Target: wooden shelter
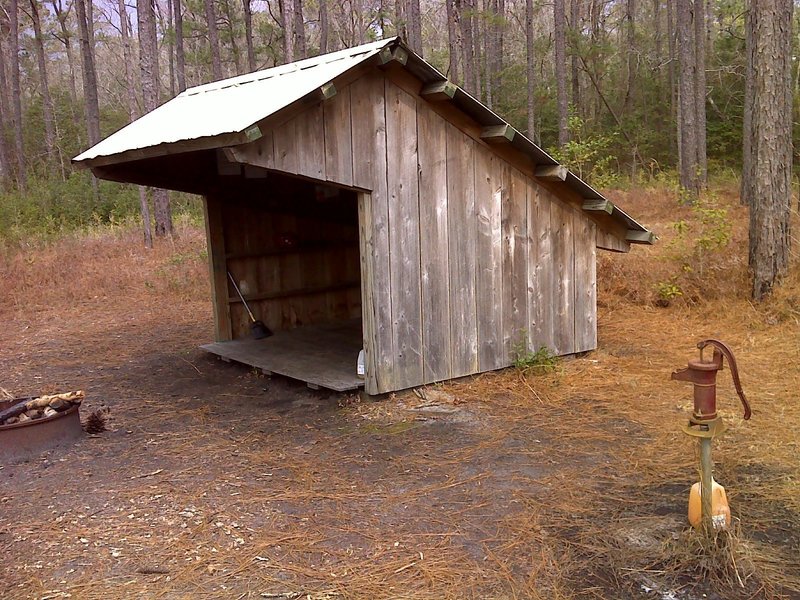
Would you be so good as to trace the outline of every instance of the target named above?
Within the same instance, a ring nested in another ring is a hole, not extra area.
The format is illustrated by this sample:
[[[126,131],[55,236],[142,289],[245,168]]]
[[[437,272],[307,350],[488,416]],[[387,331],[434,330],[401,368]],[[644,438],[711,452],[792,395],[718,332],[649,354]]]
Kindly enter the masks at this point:
[[[406,47],[397,37],[191,89],[76,157],[75,163],[87,166],[99,177],[197,193],[204,197],[217,340],[204,348],[226,358],[340,391],[364,385],[368,393],[377,394],[509,366],[516,352],[548,347],[561,356],[596,348],[596,248],[625,252],[631,243],[653,243],[652,234]],[[231,273],[256,314],[276,335],[263,340],[249,339],[249,318],[228,278]],[[366,378],[356,377],[357,355],[365,350]]]

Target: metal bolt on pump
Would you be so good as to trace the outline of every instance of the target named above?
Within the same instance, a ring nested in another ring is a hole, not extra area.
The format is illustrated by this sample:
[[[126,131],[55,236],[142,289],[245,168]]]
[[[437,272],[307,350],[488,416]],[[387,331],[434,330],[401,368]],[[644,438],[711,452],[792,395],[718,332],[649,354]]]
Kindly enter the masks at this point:
[[[734,356],[730,348],[723,342],[713,339],[701,340],[697,345],[700,352],[699,360],[690,360],[687,368],[672,372],[671,379],[693,383],[694,389],[694,409],[688,423],[681,428],[688,435],[699,438],[700,447],[700,463],[701,480],[700,485],[702,528],[707,533],[713,532],[712,510],[713,464],[711,454],[711,449],[713,438],[724,433],[726,426],[721,417],[717,415],[716,404],[716,375],[723,367],[723,358],[727,359],[736,391],[744,407],[744,420],[750,420],[751,409],[742,389]],[[703,350],[708,346],[713,346],[713,355],[710,360],[704,359]]]

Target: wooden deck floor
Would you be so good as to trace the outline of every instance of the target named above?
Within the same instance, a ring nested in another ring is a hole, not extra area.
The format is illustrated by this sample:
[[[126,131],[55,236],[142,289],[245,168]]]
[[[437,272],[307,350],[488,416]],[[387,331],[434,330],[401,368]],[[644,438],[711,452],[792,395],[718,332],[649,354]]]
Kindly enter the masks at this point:
[[[259,340],[245,339],[210,343],[200,347],[222,358],[257,368],[268,374],[275,373],[305,382],[312,388],[323,388],[339,391],[353,390],[363,386],[364,381],[356,375],[357,358],[363,344],[361,323],[361,319],[340,323],[316,326],[306,326],[291,330],[278,332],[271,337]]]

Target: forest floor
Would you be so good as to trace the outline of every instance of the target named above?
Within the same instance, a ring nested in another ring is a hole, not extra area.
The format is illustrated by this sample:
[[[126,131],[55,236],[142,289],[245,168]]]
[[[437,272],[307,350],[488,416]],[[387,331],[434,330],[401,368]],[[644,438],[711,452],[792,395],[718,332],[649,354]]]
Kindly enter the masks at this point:
[[[0,465],[0,595],[4,598],[312,598],[543,598],[800,598],[800,362],[800,278],[796,250],[791,275],[770,301],[757,305],[747,299],[746,214],[724,188],[700,208],[681,207],[662,189],[610,194],[662,237],[654,248],[634,247],[630,255],[599,254],[599,349],[543,373],[512,369],[396,395],[381,401],[360,401],[358,396],[311,391],[300,383],[278,377],[269,378],[217,360],[196,348],[213,336],[203,233],[184,226],[176,239],[145,252],[133,230],[105,230],[1,255],[0,386],[18,396],[76,389],[87,390],[81,414],[106,410],[109,430],[19,464]],[[691,386],[669,380],[670,373],[695,357],[697,340],[717,336],[734,348],[754,418],[744,422],[727,370],[720,374],[719,404],[730,429],[715,442],[716,479],[726,486],[734,518],[733,529],[704,547],[686,523],[688,489],[698,479],[696,443],[680,431],[691,407]]]

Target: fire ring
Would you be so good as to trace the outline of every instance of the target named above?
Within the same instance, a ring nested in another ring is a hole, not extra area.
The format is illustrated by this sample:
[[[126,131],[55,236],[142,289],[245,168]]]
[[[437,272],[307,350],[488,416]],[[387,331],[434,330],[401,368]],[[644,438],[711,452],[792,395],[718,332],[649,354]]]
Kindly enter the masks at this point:
[[[0,425],[0,463],[5,464],[22,461],[35,456],[47,450],[70,443],[83,435],[79,413],[79,405],[75,404],[68,409],[51,416],[29,421],[7,425]],[[0,411],[22,402],[30,400],[34,397],[24,397],[0,402]]]

